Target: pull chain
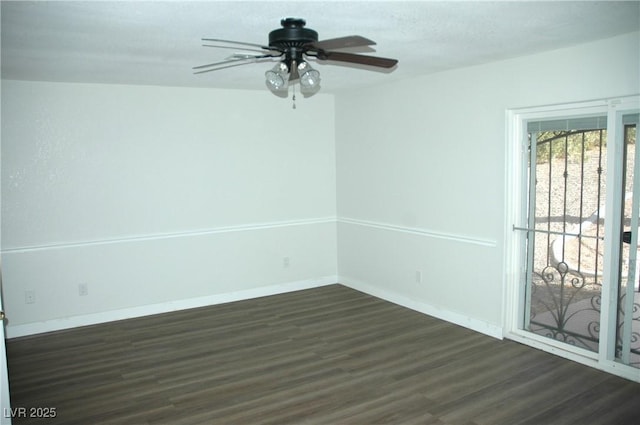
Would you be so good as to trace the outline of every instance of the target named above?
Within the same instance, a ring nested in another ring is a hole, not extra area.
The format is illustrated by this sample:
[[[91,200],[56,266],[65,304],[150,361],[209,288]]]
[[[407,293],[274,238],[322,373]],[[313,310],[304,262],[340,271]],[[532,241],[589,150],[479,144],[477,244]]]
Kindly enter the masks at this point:
[[[295,88],[295,84],[293,84],[292,89],[293,87],[292,104],[293,102],[292,109],[296,109],[296,101]],[[291,69],[296,69],[297,71],[297,66],[298,66],[295,59],[291,61]],[[291,78],[291,73],[290,76]]]
[[[295,84],[293,87],[293,91],[292,100],[293,102],[292,109],[296,109],[296,99],[295,88]]]

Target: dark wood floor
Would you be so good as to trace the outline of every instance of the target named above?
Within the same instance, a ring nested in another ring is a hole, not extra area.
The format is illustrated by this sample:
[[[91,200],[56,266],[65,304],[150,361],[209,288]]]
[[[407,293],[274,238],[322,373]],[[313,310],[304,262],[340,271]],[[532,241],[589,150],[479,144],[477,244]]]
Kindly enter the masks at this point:
[[[17,418],[14,424],[254,424],[456,424],[461,425],[640,424],[640,385],[510,341],[500,341],[337,285],[293,293],[10,340],[7,345],[13,408],[27,407],[27,414],[38,412],[30,408],[55,408],[56,419]]]

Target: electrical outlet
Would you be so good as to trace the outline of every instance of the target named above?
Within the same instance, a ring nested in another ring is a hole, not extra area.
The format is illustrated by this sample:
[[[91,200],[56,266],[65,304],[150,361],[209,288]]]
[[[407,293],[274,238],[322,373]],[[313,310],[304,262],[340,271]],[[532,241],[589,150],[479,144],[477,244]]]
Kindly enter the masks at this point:
[[[417,284],[423,283],[422,282],[422,271],[418,270],[416,270],[415,276],[415,280]]]
[[[87,296],[88,294],[88,284],[86,283],[80,283],[78,286],[79,295],[82,296]]]
[[[33,290],[28,290],[26,291],[25,292],[25,303],[28,304],[33,304],[36,302],[36,298],[35,291]]]
[[[286,256],[284,257],[283,258],[283,266],[284,268],[288,268],[290,265],[290,257]]]

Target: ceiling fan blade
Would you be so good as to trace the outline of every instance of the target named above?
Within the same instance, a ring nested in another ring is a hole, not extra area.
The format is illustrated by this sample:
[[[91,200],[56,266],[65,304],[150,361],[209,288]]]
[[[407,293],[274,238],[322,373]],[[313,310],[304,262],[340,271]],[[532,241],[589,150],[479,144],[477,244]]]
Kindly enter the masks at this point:
[[[255,52],[264,52],[264,49],[236,46],[227,46],[208,44],[204,44],[201,46],[206,47],[210,47],[224,49],[239,50]],[[275,49],[270,49],[270,51],[277,52],[279,53],[277,54],[282,54],[284,53],[280,51]]]
[[[238,57],[232,56],[232,58],[217,62],[209,64],[202,65],[191,68],[197,70],[194,74],[204,73],[216,70],[221,68],[225,68],[234,64],[241,65],[251,63],[260,59],[276,57],[272,55],[258,55],[254,56],[248,55],[243,55]],[[211,69],[204,69],[206,68],[213,68]]]
[[[225,58],[225,61],[227,61],[235,59],[258,59],[268,57],[276,57],[272,55],[254,55],[238,53],[235,53]]]
[[[320,50],[316,56],[318,60],[327,60],[344,62],[367,65],[376,67],[387,68],[391,68],[397,64],[399,60],[389,58],[370,56],[342,52],[324,51]]]
[[[202,41],[211,42],[215,42],[231,44],[251,47],[258,48],[265,50],[278,50],[271,47],[253,43],[240,42],[236,41],[220,39],[210,38],[202,38]]]
[[[375,45],[375,42],[364,37],[356,35],[349,36],[330,39],[315,42],[309,44],[314,49],[328,50],[332,50],[355,47],[368,46]]]

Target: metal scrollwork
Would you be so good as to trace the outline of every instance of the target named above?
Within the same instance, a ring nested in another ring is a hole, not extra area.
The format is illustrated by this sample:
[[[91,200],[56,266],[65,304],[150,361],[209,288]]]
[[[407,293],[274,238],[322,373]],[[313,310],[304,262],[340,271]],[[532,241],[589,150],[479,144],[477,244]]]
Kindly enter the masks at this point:
[[[546,266],[541,272],[533,274],[537,279],[532,280],[531,294],[532,298],[530,320],[533,331],[566,343],[591,349],[597,346],[600,331],[599,316],[601,301],[600,293],[588,290],[587,280],[581,272],[571,269],[566,262],[561,261],[556,264]]]
[[[640,304],[636,295],[634,303],[632,305],[630,313],[632,322],[634,323],[630,334],[630,345],[629,347],[631,355],[631,359],[628,364],[640,366],[640,331],[637,330],[640,329]],[[624,325],[625,313],[624,309],[626,294],[622,294],[619,299],[618,306],[618,332],[616,353],[619,358],[622,354],[621,346],[623,346],[623,342],[621,337],[623,333],[622,328]]]

